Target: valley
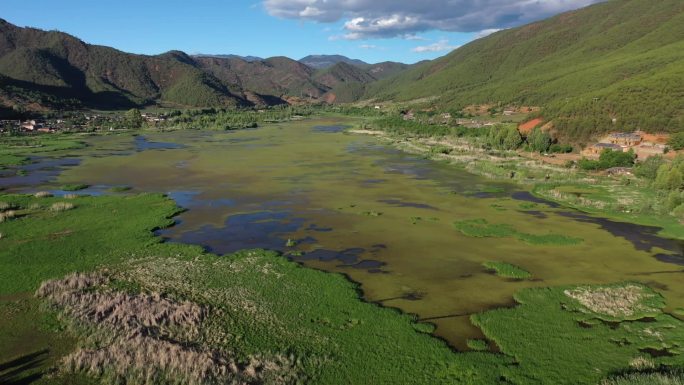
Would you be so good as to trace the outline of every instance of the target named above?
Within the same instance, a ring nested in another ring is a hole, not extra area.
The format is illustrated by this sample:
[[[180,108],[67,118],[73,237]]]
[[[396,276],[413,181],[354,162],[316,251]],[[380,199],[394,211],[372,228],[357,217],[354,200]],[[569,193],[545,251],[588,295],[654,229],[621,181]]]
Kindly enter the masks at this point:
[[[572,0],[556,2],[379,2],[322,0],[174,4],[88,5],[27,5],[35,0],[8,0],[0,17],[0,385],[273,385],[334,384],[591,385],[684,385],[684,4],[679,0]]]
[[[6,166],[17,175],[0,178],[5,188],[3,198],[26,219],[0,222],[5,248],[2,294],[8,298],[36,289],[38,282],[76,270],[115,269],[114,280],[127,280],[186,298],[198,298],[170,277],[179,266],[165,272],[129,273],[131,266],[158,269],[148,258],[169,258],[161,264],[175,266],[188,258],[208,263],[214,258],[240,261],[246,250],[269,249],[279,254],[254,251],[268,265],[289,270],[298,263],[311,268],[305,271],[339,273],[356,283],[364,301],[402,311],[404,321],[418,322],[413,326],[442,339],[454,352],[433,337],[423,348],[452,358],[437,360],[443,364],[456,359],[450,370],[461,371],[463,365],[475,365],[475,383],[490,383],[481,371],[487,364],[513,382],[521,373],[506,366],[507,354],[516,354],[508,334],[496,326],[501,309],[513,307],[520,297],[550,287],[600,286],[626,282],[657,288],[664,325],[676,323],[683,307],[680,278],[683,250],[680,242],[658,235],[660,228],[605,219],[535,197],[528,186],[512,180],[480,177],[454,165],[403,152],[378,137],[349,133],[351,128],[360,124],[360,118],[316,116],[303,121],[266,124],[258,128],[234,131],[178,130],[166,132],[151,130],[90,135],[56,135],[51,149],[25,166]],[[129,221],[129,215],[149,217],[140,227],[149,229],[145,238],[131,237],[129,246],[120,243],[117,232],[106,234],[107,239],[87,238],[75,226],[86,226],[105,212],[98,205],[113,205],[117,220]],[[36,223],[40,214],[32,204],[22,203],[39,192],[51,202],[70,202],[72,209],[56,216],[76,215],[83,225],[54,223],[51,231],[41,227],[22,233],[18,223]],[[94,256],[54,265],[49,272],[38,265],[5,258],[56,247],[66,253],[75,245],[85,258],[93,247],[99,250]],[[290,368],[287,375],[306,375],[313,383],[329,383],[332,366],[315,376],[319,363],[310,355],[314,346],[302,344],[302,367]],[[156,214],[124,203],[127,199],[156,201],[166,210],[166,225],[153,225]],[[628,357],[660,362],[660,356],[629,353],[635,347],[610,348],[608,357]],[[567,380],[588,384],[609,374],[606,370],[585,378],[586,370],[578,369],[582,375]],[[586,329],[565,320],[559,333],[569,337]],[[535,376],[535,383],[566,383],[544,371]],[[328,309],[318,315],[327,324],[335,313],[358,320],[346,311]],[[679,356],[676,339],[663,341],[669,357]],[[597,359],[613,370],[629,363],[626,358],[616,361]],[[612,344],[591,333],[593,343],[605,350]],[[259,310],[270,300],[258,295],[252,299]],[[534,325],[520,325],[516,330],[539,333]],[[341,294],[347,302],[357,297],[353,290]],[[4,304],[13,308],[26,300],[10,300]],[[248,350],[258,347],[247,341],[237,344]],[[163,273],[165,285],[149,280]],[[540,335],[529,342],[535,345],[548,339]],[[38,250],[25,249],[27,236]],[[379,310],[368,308],[370,318],[380,316]],[[119,251],[107,251],[106,242],[112,242]],[[574,313],[546,315],[556,317],[575,317]],[[565,359],[549,351],[547,359]],[[78,243],[68,247],[62,243],[70,239]],[[344,350],[340,351],[345,363],[350,363]],[[441,377],[428,376],[430,384]],[[192,278],[195,287],[203,278]],[[44,237],[45,232],[64,235]],[[196,268],[187,266],[184,275]],[[582,365],[571,360],[566,365]],[[173,211],[176,205],[186,211]],[[13,351],[0,351],[3,357]]]

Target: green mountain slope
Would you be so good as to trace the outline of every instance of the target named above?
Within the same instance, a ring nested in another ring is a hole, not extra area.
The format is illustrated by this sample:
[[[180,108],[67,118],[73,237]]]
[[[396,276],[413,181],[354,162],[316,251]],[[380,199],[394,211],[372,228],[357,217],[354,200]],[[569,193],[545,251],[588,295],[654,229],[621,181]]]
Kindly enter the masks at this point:
[[[106,47],[89,45],[69,35],[58,32],[48,32],[30,28],[21,28],[0,20],[0,72],[4,77],[0,87],[5,91],[12,83],[19,84],[15,91],[20,97],[30,99],[31,93],[57,98],[73,98],[86,107],[109,108],[121,108],[160,101],[187,106],[232,106],[248,104],[241,96],[232,93],[219,81],[198,68],[190,57],[178,51],[156,56],[133,55]],[[40,104],[40,100],[32,100],[36,104]]]
[[[346,103],[358,100],[364,95],[367,85],[378,80],[366,70],[360,67],[343,62],[340,62],[330,67],[320,70],[314,75],[314,79],[328,88],[328,92],[323,96],[328,103]]]
[[[263,60],[247,61],[239,58],[205,57],[196,57],[195,59],[203,69],[212,74],[225,83],[237,89],[246,89],[262,95],[269,95],[278,97],[287,95],[294,96],[309,96],[317,98],[326,92],[326,88],[312,79],[315,70],[294,60],[284,57],[275,57]]]
[[[607,2],[564,14],[539,22],[513,29],[499,32],[469,44],[440,59],[419,66],[373,85],[365,96],[383,99],[409,100],[428,97],[436,98],[436,103],[443,106],[458,107],[479,103],[500,103],[504,105],[536,105],[544,107],[543,114],[548,119],[552,119],[561,134],[581,139],[598,132],[613,129],[643,129],[649,131],[673,131],[684,128],[684,3],[680,0],[612,0]]]

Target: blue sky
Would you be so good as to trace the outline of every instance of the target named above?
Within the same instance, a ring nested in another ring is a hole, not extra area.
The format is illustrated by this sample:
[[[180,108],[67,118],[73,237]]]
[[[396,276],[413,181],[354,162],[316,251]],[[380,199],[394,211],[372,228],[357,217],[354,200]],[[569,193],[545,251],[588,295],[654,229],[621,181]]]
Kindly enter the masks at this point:
[[[340,0],[136,0],[107,1],[103,0],[0,0],[0,17],[16,25],[63,31],[76,36],[89,43],[111,46],[124,51],[145,54],[155,54],[177,49],[193,54],[198,53],[251,55],[266,57],[282,55],[298,59],[309,54],[340,54],[370,62],[390,60],[411,63],[444,55],[452,49],[488,32],[544,17],[559,11],[583,6],[599,0],[538,0],[550,4],[542,10],[529,11],[520,7],[521,0],[422,0],[422,7],[416,5],[416,0],[365,0],[351,2]],[[501,16],[491,17],[496,12],[482,12],[484,6],[501,12]],[[471,4],[481,2],[476,12]]]

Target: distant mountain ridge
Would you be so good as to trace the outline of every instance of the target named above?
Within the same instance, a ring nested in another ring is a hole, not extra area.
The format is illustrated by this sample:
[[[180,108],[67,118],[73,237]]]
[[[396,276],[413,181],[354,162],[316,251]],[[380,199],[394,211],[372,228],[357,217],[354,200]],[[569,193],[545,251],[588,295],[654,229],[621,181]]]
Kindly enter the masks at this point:
[[[259,61],[263,61],[265,59],[260,57],[254,56],[243,56],[231,54],[195,54],[194,57],[203,58],[209,58],[232,59],[240,59],[249,62]]]
[[[317,69],[325,69],[333,66],[339,63],[344,63],[360,67],[364,67],[370,64],[361,60],[355,59],[351,59],[345,56],[341,55],[310,55],[298,60],[302,63],[312,68]]]
[[[398,63],[382,63],[376,66],[332,66],[321,71],[286,57],[261,58],[232,55],[189,55],[178,50],[154,56],[130,54],[112,48],[88,44],[66,33],[18,27],[0,18],[0,114],[10,114],[14,111],[39,111],[81,108],[118,109],[157,104],[174,107],[231,107],[280,104],[295,100],[314,102],[332,102],[349,101],[363,94],[368,84],[408,67]]]

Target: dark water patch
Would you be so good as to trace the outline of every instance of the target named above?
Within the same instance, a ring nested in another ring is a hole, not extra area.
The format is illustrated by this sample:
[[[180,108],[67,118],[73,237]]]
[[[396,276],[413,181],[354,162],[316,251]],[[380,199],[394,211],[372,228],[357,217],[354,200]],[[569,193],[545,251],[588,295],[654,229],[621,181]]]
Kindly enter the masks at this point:
[[[516,200],[534,203],[543,204],[551,208],[558,208],[562,206],[555,202],[549,201],[535,196],[527,191],[516,191],[511,194],[511,198]]]
[[[678,254],[671,254],[659,253],[653,256],[658,260],[662,262],[684,266],[684,255]]]
[[[201,194],[201,191],[172,191],[166,194],[177,203],[177,205],[184,208],[199,207],[209,208],[224,207],[233,207],[237,204],[234,200],[226,198],[212,199],[205,200],[196,198]]]
[[[215,253],[222,254],[228,254],[245,249],[265,249],[283,251],[287,241],[282,239],[282,234],[296,232],[303,226],[305,219],[293,217],[291,212],[287,211],[276,212],[268,211],[260,211],[258,212],[235,214],[228,217],[223,228],[210,225],[206,225],[198,229],[177,234],[171,234],[172,229],[159,231],[160,235],[165,236],[172,242],[177,242],[201,245]]]
[[[192,206],[196,196],[201,193],[198,191],[172,191],[167,194],[169,198],[174,200],[178,206],[185,208]]]
[[[365,187],[368,187],[380,184],[388,181],[386,179],[376,178],[375,179],[371,178],[370,179],[366,179],[361,181],[360,184]]]
[[[256,137],[250,137],[246,138],[232,138],[222,141],[216,141],[219,142],[227,142],[233,144],[240,144],[254,142],[259,141],[260,139]]]
[[[673,254],[659,254],[655,257],[664,262],[679,264],[684,260],[684,250],[680,241],[664,238],[656,234],[663,228],[615,221],[605,218],[591,216],[580,212],[567,211],[557,212],[558,215],[581,222],[599,225],[603,230],[607,231],[614,236],[622,238],[632,243],[635,249],[648,252],[655,248],[671,251]]]
[[[381,268],[386,266],[385,262],[367,259],[361,259],[361,256],[366,250],[362,248],[350,248],[341,251],[337,251],[324,249],[318,249],[300,256],[292,258],[296,261],[303,262],[316,260],[324,262],[341,262],[341,264],[336,266],[339,268],[351,268],[363,270],[367,270],[370,274],[389,273]]]
[[[346,265],[350,265],[356,263],[360,259],[360,255],[366,250],[362,248],[351,248],[340,251],[338,251],[323,249],[319,249],[309,252],[302,256],[297,258],[297,260],[305,261],[308,260],[317,260],[325,262],[339,261]]]
[[[371,269],[376,270],[386,266],[386,263],[381,261],[373,260],[362,260],[356,263],[344,265],[340,265],[337,267],[349,267],[357,269],[369,270]]]
[[[49,190],[54,196],[61,197],[68,195],[87,196],[99,196],[104,195],[109,193],[112,186],[106,185],[94,185],[86,188],[75,191],[57,190]]]
[[[425,298],[427,294],[423,292],[414,291],[410,292],[407,292],[399,296],[381,299],[380,299],[374,302],[382,303],[390,301],[399,300],[417,301],[421,300]]]
[[[439,211],[439,209],[433,206],[427,204],[410,202],[406,202],[396,199],[382,199],[377,202],[383,203],[394,206],[403,207],[408,207],[426,209],[432,210]]]
[[[332,125],[330,126],[314,126],[312,129],[313,132],[320,133],[338,133],[342,132],[348,128],[350,128],[350,126],[344,125]]]
[[[56,158],[32,157],[30,163],[2,170],[0,170],[0,188],[11,188],[14,190],[21,191],[26,188],[34,187],[54,181],[61,173],[65,168],[78,166],[81,162],[79,158]]]
[[[306,237],[300,239],[296,239],[295,241],[297,245],[304,244],[309,244],[307,245],[315,244],[319,241],[315,238],[310,236],[306,236]]]
[[[483,199],[488,199],[499,198],[503,197],[506,193],[497,192],[480,191],[476,192],[465,194],[466,196]],[[455,193],[459,193],[456,191],[452,192]]]
[[[548,215],[545,213],[541,211],[535,210],[519,210],[519,212],[525,214],[533,216],[540,219],[544,219],[548,218]]]
[[[181,149],[186,147],[185,145],[177,143],[163,142],[155,142],[149,141],[145,136],[137,135],[134,141],[137,151],[155,150],[176,149]]]
[[[332,232],[333,230],[333,228],[327,227],[320,227],[315,224],[311,224],[304,230],[308,231],[321,232]]]

